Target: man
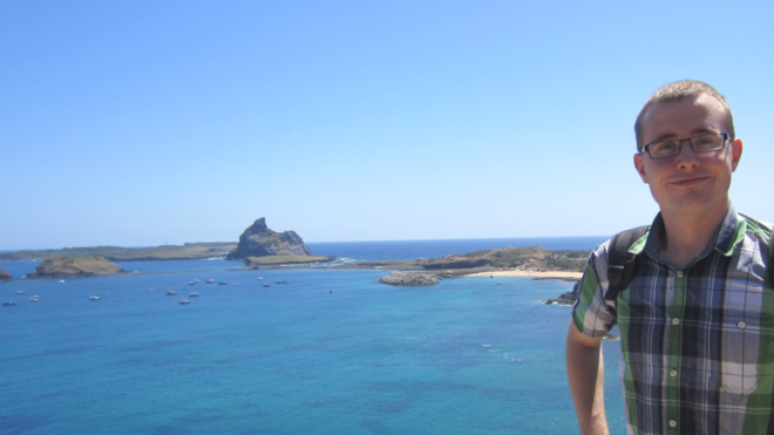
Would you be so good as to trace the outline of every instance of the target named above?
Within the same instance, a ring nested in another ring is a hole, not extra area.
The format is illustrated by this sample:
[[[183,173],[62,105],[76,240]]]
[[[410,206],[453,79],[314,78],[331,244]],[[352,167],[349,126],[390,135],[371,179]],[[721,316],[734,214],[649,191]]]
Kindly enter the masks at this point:
[[[680,81],[664,86],[652,95],[640,112],[635,125],[638,152],[633,162],[642,180],[647,183],[660,210],[649,231],[629,247],[635,257],[631,284],[607,301],[610,240],[596,249],[591,255],[579,291],[567,337],[566,352],[569,382],[582,434],[608,434],[603,395],[602,337],[618,323],[621,337],[620,367],[628,434],[644,435],[659,434],[774,434],[774,290],[766,277],[770,226],[735,212],[728,195],[732,175],[742,156],[742,141],[735,137],[732,114],[724,97],[708,84],[695,81]]]

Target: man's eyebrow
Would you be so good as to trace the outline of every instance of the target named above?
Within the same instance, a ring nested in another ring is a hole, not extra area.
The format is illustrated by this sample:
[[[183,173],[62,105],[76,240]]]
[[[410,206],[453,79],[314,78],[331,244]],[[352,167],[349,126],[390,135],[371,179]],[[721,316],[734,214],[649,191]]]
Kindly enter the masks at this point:
[[[719,133],[719,131],[715,129],[711,128],[700,128],[691,130],[691,135],[704,134],[711,133],[715,134]]]
[[[716,129],[710,128],[698,128],[691,130],[691,137],[698,135],[711,133],[712,134],[716,134],[720,132]],[[674,133],[663,133],[650,142],[649,143],[659,142],[671,139],[677,138],[677,135]]]

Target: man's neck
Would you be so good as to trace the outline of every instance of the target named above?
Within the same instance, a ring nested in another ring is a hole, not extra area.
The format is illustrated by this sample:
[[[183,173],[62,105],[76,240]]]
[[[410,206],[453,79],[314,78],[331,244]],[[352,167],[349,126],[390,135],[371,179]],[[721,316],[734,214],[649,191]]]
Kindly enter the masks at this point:
[[[686,216],[662,210],[662,214],[666,234],[662,244],[662,256],[681,269],[700,254],[710,242],[727,215],[729,208],[729,204],[727,200],[722,207],[715,207],[698,215]]]

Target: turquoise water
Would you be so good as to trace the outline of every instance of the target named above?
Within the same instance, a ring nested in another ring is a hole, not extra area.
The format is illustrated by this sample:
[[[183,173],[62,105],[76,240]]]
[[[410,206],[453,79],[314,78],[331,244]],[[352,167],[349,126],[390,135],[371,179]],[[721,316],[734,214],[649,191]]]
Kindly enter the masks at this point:
[[[0,284],[0,299],[17,301],[17,306],[0,307],[0,434],[428,434],[564,434],[577,432],[564,366],[563,344],[570,308],[539,304],[572,288],[570,283],[501,277],[499,287],[489,278],[446,279],[439,286],[415,288],[389,287],[375,281],[386,273],[378,271],[285,270],[229,271],[225,269],[170,273],[154,273],[71,280],[14,281]],[[617,343],[606,342],[608,413],[613,433],[625,433],[617,375]],[[202,294],[186,306],[177,303],[192,290]],[[202,283],[209,278],[238,285],[217,286]],[[27,301],[33,293],[42,297],[38,303]],[[175,297],[163,294],[170,288],[180,292]],[[194,279],[203,280],[193,287],[186,284]],[[90,295],[100,295],[100,301],[88,301]]]

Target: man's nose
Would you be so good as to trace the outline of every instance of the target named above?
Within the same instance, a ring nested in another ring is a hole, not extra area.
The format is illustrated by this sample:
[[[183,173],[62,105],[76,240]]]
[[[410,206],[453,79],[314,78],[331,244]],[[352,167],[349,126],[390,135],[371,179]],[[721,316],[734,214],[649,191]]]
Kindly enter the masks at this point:
[[[690,141],[682,142],[682,147],[681,151],[677,157],[677,164],[679,168],[684,169],[693,169],[699,166],[699,161],[691,146]]]

